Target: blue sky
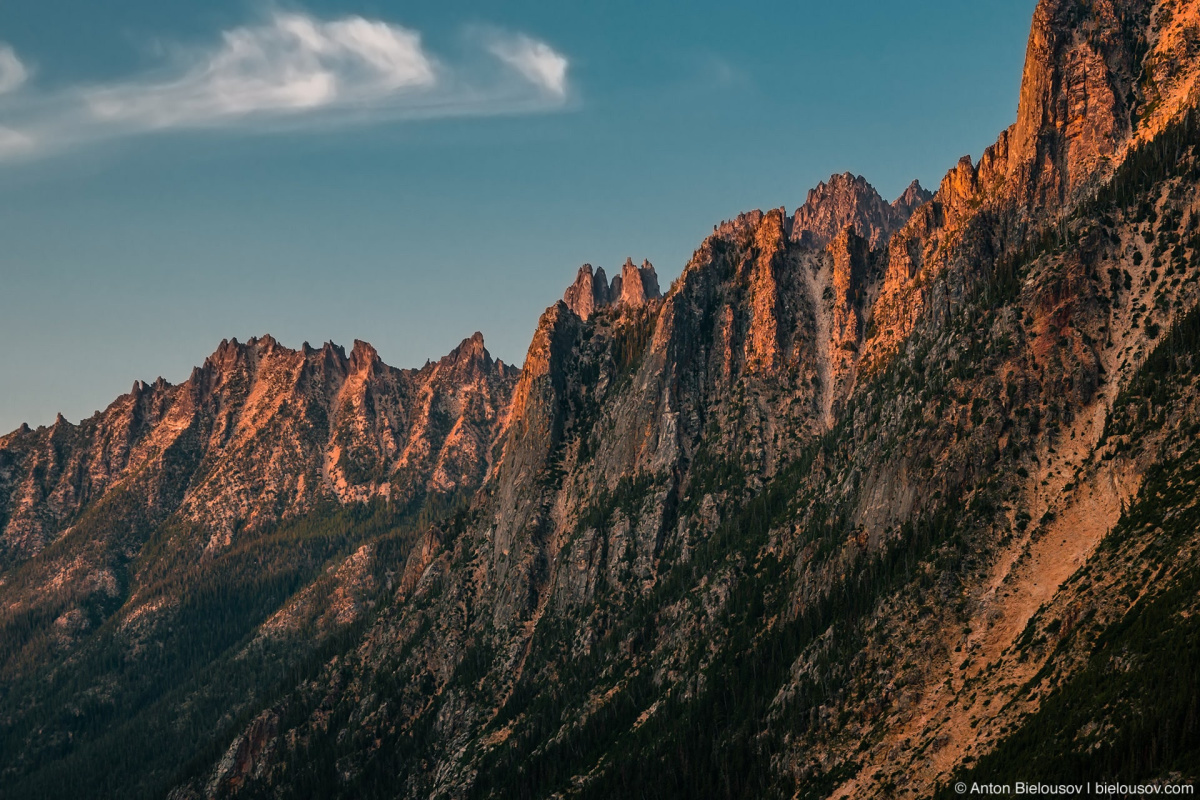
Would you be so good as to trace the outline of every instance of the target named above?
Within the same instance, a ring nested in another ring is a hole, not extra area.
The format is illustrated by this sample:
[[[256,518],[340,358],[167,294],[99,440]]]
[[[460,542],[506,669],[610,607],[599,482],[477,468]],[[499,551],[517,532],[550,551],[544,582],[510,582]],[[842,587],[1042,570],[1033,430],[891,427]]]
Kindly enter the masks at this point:
[[[1033,0],[958,0],[726,3],[611,0],[589,5],[545,1],[404,3],[105,0],[16,0],[0,5],[0,335],[0,430],[90,416],[140,379],[180,381],[225,338],[271,333],[286,345],[366,339],[394,366],[419,366],[481,329],[492,354],[519,364],[541,311],[559,297],[581,262],[615,268],[627,257],[651,259],[666,286],[714,224],[747,209],[798,205],[814,183],[842,170],[863,174],[889,199],[916,177],[931,188],[964,153],[977,156],[1014,117]]]

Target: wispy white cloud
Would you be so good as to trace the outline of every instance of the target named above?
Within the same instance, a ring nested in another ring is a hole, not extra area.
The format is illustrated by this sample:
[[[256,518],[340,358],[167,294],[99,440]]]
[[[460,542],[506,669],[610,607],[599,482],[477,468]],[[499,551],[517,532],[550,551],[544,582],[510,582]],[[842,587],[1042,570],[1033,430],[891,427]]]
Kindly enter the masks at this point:
[[[25,83],[28,77],[28,70],[10,45],[0,43],[0,94],[6,94],[19,88]]]
[[[265,25],[225,31],[219,48],[198,58],[178,76],[167,80],[135,80],[86,90],[83,96],[96,119],[126,123],[149,129],[221,125],[247,116],[298,113],[345,105],[374,105],[395,101],[398,95],[431,89],[437,82],[434,64],[422,48],[419,34],[401,27],[355,17],[326,22],[298,14],[278,14]]]
[[[568,60],[546,44],[522,34],[514,36],[504,36],[494,33],[488,46],[488,50],[503,62],[507,64],[532,83],[539,86],[547,92],[558,97],[566,96]]]
[[[425,47],[418,32],[395,24],[356,16],[324,21],[306,14],[277,12],[260,23],[225,31],[213,48],[202,49],[168,48],[166,64],[158,70],[100,85],[78,86],[43,94],[30,87],[17,93],[29,74],[11,47],[0,46],[0,159],[48,152],[106,139],[177,129],[256,128],[361,124],[383,120],[545,111],[562,106],[568,98],[568,59],[545,43],[523,34],[493,33],[482,50],[494,60],[490,66],[466,57],[460,65],[435,58]]]

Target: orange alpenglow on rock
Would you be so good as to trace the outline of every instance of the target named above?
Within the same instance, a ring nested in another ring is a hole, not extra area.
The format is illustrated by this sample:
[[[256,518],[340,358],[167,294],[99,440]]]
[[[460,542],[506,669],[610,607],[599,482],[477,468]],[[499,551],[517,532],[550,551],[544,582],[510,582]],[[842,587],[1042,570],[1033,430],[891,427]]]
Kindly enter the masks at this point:
[[[585,321],[601,309],[609,306],[636,307],[644,305],[648,300],[661,298],[662,294],[654,267],[648,260],[644,260],[641,267],[635,266],[631,258],[627,258],[620,275],[613,278],[610,285],[603,268],[596,268],[593,274],[593,266],[585,263],[579,270],[575,281],[565,292],[563,301],[572,312]]]

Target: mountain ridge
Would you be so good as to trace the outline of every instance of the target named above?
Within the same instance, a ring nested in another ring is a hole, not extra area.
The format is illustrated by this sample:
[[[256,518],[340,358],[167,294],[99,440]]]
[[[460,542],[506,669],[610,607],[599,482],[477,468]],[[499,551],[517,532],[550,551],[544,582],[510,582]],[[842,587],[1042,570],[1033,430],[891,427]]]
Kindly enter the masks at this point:
[[[6,463],[2,509],[4,553],[32,555],[62,531],[62,523],[86,503],[100,499],[109,488],[139,473],[191,433],[204,437],[194,447],[193,482],[181,498],[180,512],[211,522],[224,518],[222,539],[236,526],[277,522],[276,496],[301,514],[320,493],[331,492],[344,500],[391,494],[391,484],[367,474],[379,470],[392,476],[411,468],[408,463],[433,458],[430,488],[447,492],[461,482],[478,483],[487,467],[460,463],[464,450],[476,451],[469,458],[481,459],[491,442],[473,440],[462,414],[482,411],[472,422],[483,432],[499,423],[489,393],[499,388],[502,406],[518,371],[491,359],[478,332],[445,357],[420,369],[400,370],[386,366],[368,343],[356,340],[350,354],[330,341],[317,350],[305,343],[298,351],[285,348],[269,335],[246,341],[226,340],[181,384],[135,382],[131,391],[77,426],[60,416],[53,426],[31,429],[26,426],[0,439],[6,455],[19,454],[30,463]],[[274,425],[289,426],[289,452],[274,452],[272,464],[236,467],[239,453],[252,446],[264,428]],[[241,469],[274,474],[285,483],[270,489],[271,497],[252,500],[235,487],[221,484],[221,474]],[[50,514],[41,519],[30,513],[40,498],[47,498]],[[355,440],[357,463],[343,459],[345,440]],[[310,435],[324,427],[328,438],[323,448]],[[448,385],[466,396],[446,399]],[[431,418],[444,411],[455,418],[441,421]],[[298,459],[297,465],[283,467],[277,460]],[[401,493],[419,491],[408,485],[397,488]],[[477,396],[485,408],[471,410]],[[222,453],[231,460],[218,464]]]

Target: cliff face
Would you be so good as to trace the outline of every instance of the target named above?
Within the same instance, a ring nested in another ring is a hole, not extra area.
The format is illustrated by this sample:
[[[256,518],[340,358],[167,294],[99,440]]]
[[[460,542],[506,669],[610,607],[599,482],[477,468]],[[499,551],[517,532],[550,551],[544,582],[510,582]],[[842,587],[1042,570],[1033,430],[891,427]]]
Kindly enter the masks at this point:
[[[1035,13],[1028,45],[1017,118],[1008,147],[1008,179],[1014,183],[1014,192],[1034,207],[1062,202],[1076,193],[1086,181],[1101,177],[1105,164],[1131,136],[1133,105],[1137,102],[1138,62],[1146,47],[1151,4],[1144,2],[1070,2],[1041,3]]]
[[[585,264],[562,300],[541,317],[520,374],[490,360],[478,336],[419,372],[392,370],[363,345],[290,352],[270,340],[226,344],[181,387],[138,385],[106,413],[0,439],[0,518],[5,524],[0,623],[13,653],[0,666],[4,678],[29,680],[0,702],[0,783],[16,797],[71,788],[62,765],[105,763],[127,745],[65,715],[84,696],[92,712],[127,734],[146,737],[184,769],[162,764],[131,771],[127,786],[171,797],[930,797],[960,776],[992,780],[1006,768],[1088,780],[1115,768],[1123,781],[1195,777],[1196,491],[1200,428],[1200,125],[1194,108],[1200,9],[1195,3],[1045,1],[1037,9],[1029,44],[1018,122],[976,161],[964,158],[931,196],[915,184],[890,205],[851,174],[832,177],[795,212],[751,211],[715,227],[664,297],[650,264],[628,262],[613,280]],[[1138,731],[1175,730],[1144,749]],[[154,676],[186,674],[166,688]]]
[[[1199,66],[1184,41],[1194,39],[1200,7],[1197,3],[1101,2],[1067,0],[1040,3],[1032,22],[1016,122],[975,162],[965,156],[945,177],[930,203],[918,210],[890,241],[883,287],[872,316],[880,333],[868,350],[868,369],[879,358],[885,361],[906,338],[931,301],[931,277],[974,260],[1002,255],[998,250],[1016,246],[1033,231],[1093,196],[1135,148],[1160,136],[1171,121],[1196,104]]]

